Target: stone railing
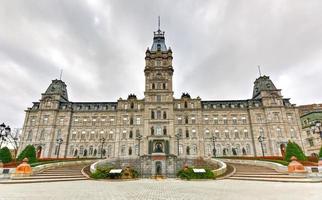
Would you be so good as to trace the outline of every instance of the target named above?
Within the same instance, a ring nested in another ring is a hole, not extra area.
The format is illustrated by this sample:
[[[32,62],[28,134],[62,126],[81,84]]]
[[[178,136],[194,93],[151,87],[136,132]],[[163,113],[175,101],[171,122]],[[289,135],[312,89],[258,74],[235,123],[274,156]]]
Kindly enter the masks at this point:
[[[223,174],[227,171],[227,167],[226,163],[225,163],[222,161],[217,159],[213,159],[213,158],[209,160],[210,162],[214,163],[219,166],[219,168],[211,171],[213,172],[215,176],[219,176]]]
[[[36,174],[44,170],[54,168],[60,167],[67,166],[82,165],[89,164],[95,161],[96,160],[81,160],[79,161],[68,161],[64,162],[50,163],[37,166],[33,167],[32,168],[32,174]]]
[[[253,160],[231,159],[219,159],[222,161],[228,163],[238,164],[242,164],[258,166],[270,168],[276,170],[277,172],[284,173],[288,173],[288,167],[281,164],[267,161]]]

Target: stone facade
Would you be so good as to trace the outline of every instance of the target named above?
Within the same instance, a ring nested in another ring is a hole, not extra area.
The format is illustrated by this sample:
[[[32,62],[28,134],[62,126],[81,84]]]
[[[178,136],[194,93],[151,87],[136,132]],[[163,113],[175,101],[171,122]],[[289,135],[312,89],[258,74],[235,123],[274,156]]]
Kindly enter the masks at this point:
[[[260,135],[264,136],[263,148],[265,155],[281,155],[281,151],[289,139],[293,140],[302,145],[300,123],[298,110],[289,100],[282,97],[281,90],[277,89],[268,76],[261,76],[255,80],[253,97],[247,100],[203,101],[200,97],[192,98],[188,93],[184,93],[180,98],[173,98],[173,84],[172,79],[174,71],[172,64],[172,50],[165,45],[164,31],[159,30],[154,33],[152,48],[146,50],[145,81],[144,99],[139,99],[133,94],[129,95],[127,99],[120,99],[115,102],[73,102],[68,99],[66,84],[61,80],[53,80],[47,90],[43,93],[39,102],[34,102],[32,108],[27,108],[20,145],[20,151],[28,144],[36,145],[38,157],[63,157],[85,157],[136,158],[138,154],[148,156],[154,153],[162,153],[167,156],[174,155],[187,159],[199,157],[211,157],[215,151],[216,156],[231,156],[235,155],[256,156],[262,156],[261,144],[257,141]],[[61,145],[56,144],[60,137],[63,141]]]
[[[302,128],[302,135],[304,146],[305,151],[307,155],[310,155],[315,156],[319,154],[320,149],[322,145],[321,141],[322,135],[322,124],[321,126],[322,118],[322,104],[312,104],[308,105],[303,105],[298,107],[300,115]]]

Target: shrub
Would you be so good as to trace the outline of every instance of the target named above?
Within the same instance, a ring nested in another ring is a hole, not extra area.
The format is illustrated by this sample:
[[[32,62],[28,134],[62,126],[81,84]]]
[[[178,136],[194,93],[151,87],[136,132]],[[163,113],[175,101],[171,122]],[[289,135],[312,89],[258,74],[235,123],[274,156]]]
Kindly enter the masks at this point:
[[[90,175],[91,178],[98,179],[104,179],[109,177],[109,171],[112,169],[108,167],[97,167],[96,171]]]
[[[10,151],[7,147],[3,147],[5,148],[0,149],[0,160],[4,163],[8,163],[12,161],[12,156]]]
[[[319,156],[318,154],[320,160],[321,157],[322,159],[322,145],[319,152]]]
[[[37,162],[36,153],[35,147],[32,145],[27,145],[24,150],[20,153],[17,159],[18,161],[22,161],[24,158],[28,158],[30,164],[31,163]]]
[[[191,179],[215,179],[215,176],[211,170],[206,168],[205,169],[206,172],[204,173],[195,173],[191,167],[187,167],[189,168],[182,169],[177,172],[177,176],[182,179],[190,180]]]
[[[290,161],[292,156],[294,156],[299,160],[307,160],[306,156],[305,155],[300,147],[297,143],[289,141],[286,148],[285,160],[288,161]]]

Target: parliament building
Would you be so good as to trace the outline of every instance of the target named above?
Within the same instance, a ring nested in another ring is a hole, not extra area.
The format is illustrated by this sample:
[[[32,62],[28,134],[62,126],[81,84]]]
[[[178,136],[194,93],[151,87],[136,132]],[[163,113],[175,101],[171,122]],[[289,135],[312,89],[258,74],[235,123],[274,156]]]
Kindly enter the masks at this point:
[[[172,50],[166,46],[164,32],[159,29],[154,34],[152,46],[145,51],[145,66],[144,70],[145,80],[144,98],[140,99],[132,93],[125,99],[120,99],[114,102],[74,102],[69,100],[66,85],[62,80],[53,80],[45,92],[41,94],[41,99],[26,110],[25,119],[20,144],[20,152],[28,144],[34,145],[40,158],[60,157],[71,158],[75,157],[130,158],[157,153],[185,158],[233,156],[263,156],[261,154],[278,156],[283,154],[288,140],[292,140],[302,146],[300,117],[296,106],[290,102],[288,98],[283,98],[281,90],[276,88],[268,76],[260,76],[254,82],[252,98],[244,100],[222,100],[204,101],[199,97],[192,97],[187,93],[183,93],[181,98],[174,98],[172,77],[174,72]]]

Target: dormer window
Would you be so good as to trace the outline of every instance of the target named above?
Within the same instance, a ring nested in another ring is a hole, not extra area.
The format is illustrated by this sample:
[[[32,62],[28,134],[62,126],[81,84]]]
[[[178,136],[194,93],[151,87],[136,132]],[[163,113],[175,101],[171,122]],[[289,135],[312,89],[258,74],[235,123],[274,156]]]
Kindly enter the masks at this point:
[[[161,44],[157,44],[157,50],[160,51],[161,49]]]

